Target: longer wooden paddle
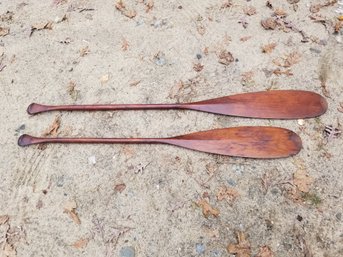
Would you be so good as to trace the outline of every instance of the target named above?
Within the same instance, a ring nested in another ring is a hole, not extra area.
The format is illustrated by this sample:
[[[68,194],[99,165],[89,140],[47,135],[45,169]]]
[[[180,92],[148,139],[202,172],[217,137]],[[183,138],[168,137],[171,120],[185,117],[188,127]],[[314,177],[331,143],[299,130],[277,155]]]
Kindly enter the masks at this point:
[[[48,105],[43,105],[35,103],[30,104],[27,111],[31,115],[43,112],[58,110],[61,111],[77,111],[122,110],[162,109],[187,109],[219,114],[254,118],[287,119],[294,119],[315,117],[324,113],[327,109],[327,102],[322,96],[314,92],[298,90],[275,90],[240,94],[202,101],[190,103],[166,104],[110,104],[88,105],[58,105],[54,106]]]
[[[26,146],[34,144],[49,143],[104,143],[108,144],[137,143],[158,143],[174,145],[203,152],[240,157],[259,158],[279,158],[286,157],[297,154],[300,150],[302,146],[300,137],[295,133],[286,129],[274,127],[241,127],[217,129],[192,133],[169,138],[48,138],[34,137],[27,135],[21,135],[17,143],[21,146]]]

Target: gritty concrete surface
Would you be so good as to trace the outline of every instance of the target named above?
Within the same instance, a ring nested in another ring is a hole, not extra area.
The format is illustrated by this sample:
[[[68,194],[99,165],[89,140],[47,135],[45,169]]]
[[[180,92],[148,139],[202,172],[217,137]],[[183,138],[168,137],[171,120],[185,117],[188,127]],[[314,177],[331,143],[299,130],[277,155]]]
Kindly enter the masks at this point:
[[[342,191],[342,139],[339,135],[342,119],[343,43],[337,12],[338,2],[324,6],[310,6],[329,1],[284,1],[278,0],[268,1],[186,1],[176,0],[156,1],[123,0],[122,4],[113,1],[33,0],[0,1],[1,27],[4,35],[0,37],[0,114],[1,120],[0,147],[0,230],[1,256],[233,256],[232,244],[237,244],[237,235],[244,234],[245,252],[236,256],[343,256]],[[39,136],[46,132],[52,136],[138,137],[164,137],[209,129],[242,125],[268,125],[285,127],[298,133],[303,141],[303,150],[295,157],[273,160],[255,160],[212,155],[165,145],[53,145],[22,148],[16,145],[19,134],[26,133]],[[31,101],[48,104],[123,103],[167,103],[202,100],[243,92],[261,91],[271,89],[303,89],[325,94],[329,105],[328,112],[319,118],[298,121],[258,120],[222,116],[191,111],[156,111],[69,113],[47,113],[31,117],[25,111]],[[266,30],[260,22],[269,17],[278,23]],[[46,131],[58,114],[61,122],[56,131]],[[232,53],[234,62],[220,62],[220,53]],[[273,43],[276,47],[263,54],[261,47]],[[334,127],[328,138],[323,131],[329,124]],[[210,208],[207,219],[201,209]]]

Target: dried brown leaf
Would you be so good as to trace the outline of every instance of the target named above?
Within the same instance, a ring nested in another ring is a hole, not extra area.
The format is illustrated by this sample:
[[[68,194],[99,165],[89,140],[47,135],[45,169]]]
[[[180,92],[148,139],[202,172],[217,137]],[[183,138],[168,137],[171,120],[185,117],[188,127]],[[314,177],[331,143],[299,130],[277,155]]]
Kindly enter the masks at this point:
[[[205,218],[207,218],[212,215],[214,217],[218,217],[220,213],[221,212],[217,209],[212,207],[206,199],[200,199],[197,203],[198,206],[202,208],[202,212]]]
[[[256,8],[252,6],[246,6],[243,10],[243,11],[246,15],[251,16],[257,13],[256,10]]]
[[[10,29],[6,27],[0,27],[0,37],[1,37],[5,36],[9,34]]]
[[[336,109],[340,112],[343,113],[343,102],[338,103],[341,105]]]
[[[122,43],[121,47],[123,51],[127,51],[129,47],[129,42],[124,38],[122,39]]]
[[[283,75],[292,76],[293,74],[291,70],[292,69],[288,69],[282,70],[280,68],[276,68],[278,69],[273,70],[273,74],[278,75],[276,76]]]
[[[270,53],[274,50],[277,45],[276,43],[268,43],[270,44],[263,45],[261,48],[263,53]]]
[[[89,241],[89,239],[87,238],[82,238],[78,240],[71,245],[77,249],[80,249],[86,247]]]
[[[242,37],[241,36],[240,41],[245,42],[253,37],[251,36],[244,36],[246,37]]]
[[[114,189],[115,191],[120,193],[124,191],[126,187],[127,186],[123,183],[119,184],[118,184],[114,186]]]
[[[8,222],[9,218],[9,216],[7,215],[1,215],[0,218],[0,225],[2,225]]]
[[[52,123],[49,127],[50,128],[46,129],[43,133],[43,136],[50,136],[50,135],[54,137],[58,135],[59,133],[58,131],[61,123],[61,119],[60,115],[57,115]]]
[[[295,51],[293,52],[292,52],[285,57],[280,57],[273,60],[273,63],[278,66],[283,67],[290,67],[295,64],[299,62],[301,57],[301,54]]]
[[[154,1],[152,0],[147,0],[145,1],[146,11],[147,13],[153,9],[154,5]]]
[[[118,0],[115,4],[115,8],[119,11],[125,16],[132,19],[133,18],[137,15],[136,11],[135,10],[126,8],[126,7],[123,1],[122,0]]]
[[[203,70],[204,67],[205,66],[200,63],[195,63],[194,65],[193,63],[193,69],[197,72],[201,72],[199,71]]]
[[[220,9],[224,9],[229,8],[233,6],[232,0],[227,0],[223,2]]]
[[[271,247],[264,245],[266,246],[262,246],[259,251],[257,255],[255,256],[258,257],[274,257],[274,255],[270,248]]]
[[[334,26],[334,30],[336,34],[337,33],[343,28],[343,21],[337,21]]]
[[[16,249],[10,244],[6,241],[5,240],[4,245],[0,246],[2,247],[2,251],[0,256],[3,257],[16,257],[17,255]]]
[[[275,8],[273,14],[276,16],[282,17],[286,17],[287,15],[286,11],[284,9],[280,8]]]
[[[223,186],[221,186],[216,196],[218,201],[221,201],[225,199],[228,203],[231,203],[235,201],[239,195],[238,191],[235,189]]]
[[[299,191],[306,193],[310,191],[309,190],[314,180],[313,178],[309,176],[305,169],[298,169],[293,175],[293,181],[294,185],[296,185]]]
[[[240,231],[237,232],[237,237],[238,243],[236,244],[229,244],[227,247],[228,252],[232,254],[236,254],[236,257],[250,257],[251,255],[251,248],[250,244],[248,240],[246,240],[244,233]]]
[[[262,19],[261,24],[264,28],[264,29],[268,30],[272,30],[276,29],[277,25],[277,23],[275,19],[273,18],[267,18],[263,20]]]
[[[64,213],[67,213],[72,220],[77,224],[81,224],[81,222],[76,211],[77,205],[75,201],[73,200],[69,201],[67,201],[64,206]]]
[[[67,91],[71,98],[75,101],[76,101],[79,95],[79,90],[76,90],[76,83],[74,81],[70,81],[68,84],[67,89]]]
[[[218,62],[224,65],[228,65],[234,61],[233,55],[228,51],[224,50],[222,50],[219,54],[218,56],[219,58]]]
[[[89,54],[90,53],[90,49],[89,46],[85,46],[87,47],[84,47],[79,50],[81,58],[82,57],[83,57]]]

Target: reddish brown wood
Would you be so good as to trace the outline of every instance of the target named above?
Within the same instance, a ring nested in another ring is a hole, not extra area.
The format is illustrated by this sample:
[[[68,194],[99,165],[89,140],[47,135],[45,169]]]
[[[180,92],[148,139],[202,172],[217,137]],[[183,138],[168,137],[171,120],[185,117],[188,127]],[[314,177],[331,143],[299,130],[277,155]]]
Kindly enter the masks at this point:
[[[315,117],[324,113],[327,109],[327,102],[322,96],[314,92],[298,90],[275,90],[240,94],[202,101],[190,103],[176,104],[115,104],[93,105],[59,105],[55,106],[32,103],[27,110],[31,115],[43,112],[59,110],[62,111],[92,111],[115,110],[132,110],[155,109],[187,109],[219,114],[235,116],[256,118],[285,119],[294,119]]]
[[[279,158],[286,157],[297,154],[300,150],[302,146],[300,137],[295,133],[286,129],[274,127],[238,127],[234,128],[225,128],[199,132],[168,138],[40,138],[27,135],[22,135],[17,142],[21,146],[27,146],[32,144],[49,143],[104,143],[108,144],[117,143],[160,143],[174,145],[203,152],[240,157],[259,158]]]

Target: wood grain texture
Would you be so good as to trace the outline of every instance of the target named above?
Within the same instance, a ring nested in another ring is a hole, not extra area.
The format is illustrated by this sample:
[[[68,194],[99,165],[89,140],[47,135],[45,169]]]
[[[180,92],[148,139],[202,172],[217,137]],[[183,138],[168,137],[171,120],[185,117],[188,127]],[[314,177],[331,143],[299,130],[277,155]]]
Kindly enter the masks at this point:
[[[322,96],[314,92],[298,90],[275,90],[273,91],[266,91],[240,94],[191,103],[169,104],[113,104],[91,105],[44,105],[33,103],[28,107],[27,112],[32,115],[49,111],[88,111],[121,110],[138,110],[157,109],[161,110],[166,109],[187,109],[201,111],[218,114],[244,117],[257,118],[282,119],[294,119],[315,117],[324,113],[327,109],[327,102]]]
[[[300,137],[295,133],[287,129],[274,127],[241,127],[217,129],[192,133],[169,138],[40,138],[27,135],[22,135],[17,142],[21,146],[26,146],[34,144],[47,143],[104,143],[108,144],[135,143],[157,143],[168,144],[182,147],[203,152],[239,157],[258,158],[263,158],[267,159],[274,158],[281,158],[291,156],[297,154],[301,149],[302,145]]]

